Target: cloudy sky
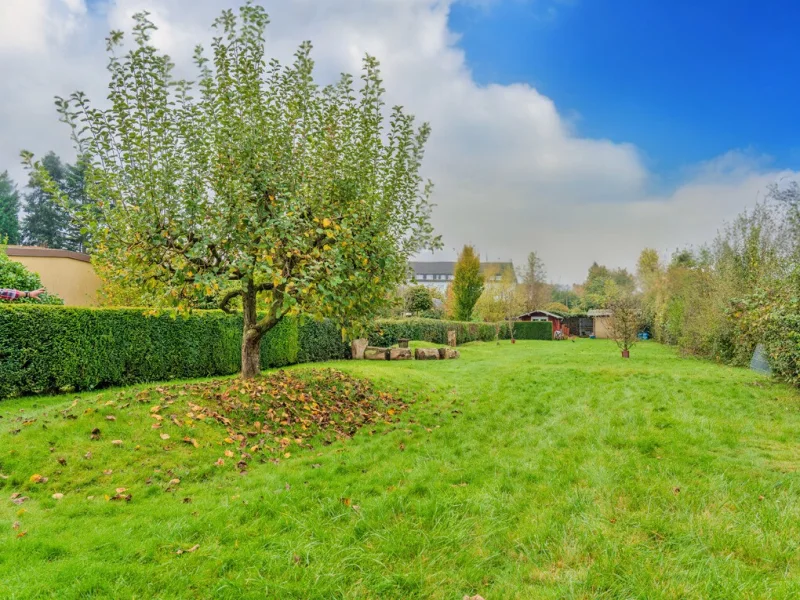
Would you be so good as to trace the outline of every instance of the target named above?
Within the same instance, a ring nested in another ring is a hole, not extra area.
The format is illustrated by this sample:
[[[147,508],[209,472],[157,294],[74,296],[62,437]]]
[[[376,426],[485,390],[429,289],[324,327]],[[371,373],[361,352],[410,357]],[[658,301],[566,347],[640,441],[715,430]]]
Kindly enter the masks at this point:
[[[437,258],[454,258],[454,249],[471,242],[490,260],[511,259],[521,263],[531,249],[541,254],[553,282],[581,282],[591,261],[632,268],[642,247],[654,247],[666,255],[676,248],[709,240],[724,221],[756,202],[770,182],[797,175],[800,151],[795,82],[800,53],[791,25],[800,14],[792,1],[773,0],[766,9],[749,0],[731,4],[722,0],[654,2],[631,0],[261,0],[271,16],[268,53],[285,61],[303,39],[313,40],[319,80],[326,82],[342,71],[357,72],[366,51],[380,58],[390,104],[399,103],[433,127],[424,169],[436,185],[434,222],[448,249]],[[103,38],[111,28],[128,28],[133,12],[149,9],[160,28],[155,42],[178,63],[180,75],[192,76],[189,58],[194,44],[210,40],[209,25],[222,7],[238,5],[240,0],[0,0],[0,171],[7,169],[18,182],[26,180],[17,156],[23,147],[41,155],[51,149],[68,158],[73,157],[66,127],[58,123],[51,98],[80,89],[101,100],[107,80]]]

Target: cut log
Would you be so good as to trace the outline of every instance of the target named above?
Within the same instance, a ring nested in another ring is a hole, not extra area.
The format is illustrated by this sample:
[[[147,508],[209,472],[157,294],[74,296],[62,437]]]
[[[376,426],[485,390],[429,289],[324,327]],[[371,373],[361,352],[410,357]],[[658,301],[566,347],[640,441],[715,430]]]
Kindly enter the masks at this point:
[[[359,360],[364,359],[364,354],[366,349],[368,345],[368,340],[363,338],[359,338],[352,341],[351,345],[351,349],[352,359]]]
[[[390,348],[389,353],[388,360],[410,360],[412,357],[411,350],[408,348]]]
[[[448,346],[452,347],[456,347],[457,346],[457,342],[456,331],[454,330],[449,330],[447,333],[447,342]]]
[[[439,353],[438,349],[434,348],[417,348],[414,355],[416,360],[439,360]]]
[[[444,348],[444,358],[447,359],[456,359],[460,357],[460,353],[456,350],[451,348]]]
[[[369,360],[387,360],[388,352],[389,349],[385,348],[367,346],[364,352],[364,359]]]

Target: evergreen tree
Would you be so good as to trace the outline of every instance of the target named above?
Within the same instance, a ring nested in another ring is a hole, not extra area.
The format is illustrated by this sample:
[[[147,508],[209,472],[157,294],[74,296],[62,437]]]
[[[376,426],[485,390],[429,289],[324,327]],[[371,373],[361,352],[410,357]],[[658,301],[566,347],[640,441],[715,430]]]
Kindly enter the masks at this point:
[[[33,245],[51,248],[64,248],[66,244],[66,231],[69,225],[69,218],[65,210],[58,205],[51,194],[45,191],[40,178],[35,173],[30,180],[28,186],[31,191],[25,195],[23,227],[23,242],[27,245]],[[50,152],[44,157],[42,164],[52,181],[63,190],[65,186],[66,168],[56,154]]]
[[[79,158],[75,165],[66,165],[65,171],[64,190],[69,202],[69,208],[70,218],[67,223],[64,233],[64,248],[78,252],[85,252],[89,241],[88,233],[76,216],[85,217],[93,203],[89,198],[86,192],[85,183],[86,164],[84,160]]]
[[[464,246],[456,264],[453,286],[456,308],[456,319],[463,321],[470,321],[476,303],[482,294],[484,286],[484,279],[480,271],[480,260],[472,246]]]
[[[7,172],[3,172],[0,176],[0,243],[19,244],[20,240],[19,207],[19,194],[14,183],[9,176]]]

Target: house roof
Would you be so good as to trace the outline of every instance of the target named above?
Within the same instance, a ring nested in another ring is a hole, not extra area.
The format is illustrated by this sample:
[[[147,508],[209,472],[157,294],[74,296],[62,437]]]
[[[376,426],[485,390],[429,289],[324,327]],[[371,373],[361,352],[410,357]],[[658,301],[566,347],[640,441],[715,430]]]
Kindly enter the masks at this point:
[[[592,309],[587,311],[587,316],[592,317],[607,317],[612,315],[612,311],[607,309]]]
[[[408,264],[416,275],[453,275],[455,270],[456,261],[433,261],[429,262],[421,261],[413,261]],[[513,262],[482,262],[480,265],[480,270],[483,274],[488,271],[493,271],[502,272],[508,269],[513,270]]]
[[[68,258],[84,262],[91,262],[91,258],[88,254],[58,249],[52,249],[34,246],[21,246],[12,245],[3,247],[7,256],[28,257]]]
[[[562,316],[557,314],[542,310],[533,310],[535,311],[530,311],[521,315],[517,317],[518,319],[524,317],[533,315],[538,314],[559,319],[559,320],[563,320]]]

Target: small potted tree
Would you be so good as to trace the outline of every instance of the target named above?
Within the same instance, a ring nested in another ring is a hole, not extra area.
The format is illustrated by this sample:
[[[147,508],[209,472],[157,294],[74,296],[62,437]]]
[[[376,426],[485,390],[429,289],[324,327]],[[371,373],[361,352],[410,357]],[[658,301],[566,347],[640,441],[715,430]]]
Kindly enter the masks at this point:
[[[618,294],[608,303],[608,307],[611,312],[609,323],[609,332],[621,351],[622,357],[626,359],[630,357],[630,348],[637,344],[640,321],[640,309],[638,299],[631,294]]]

